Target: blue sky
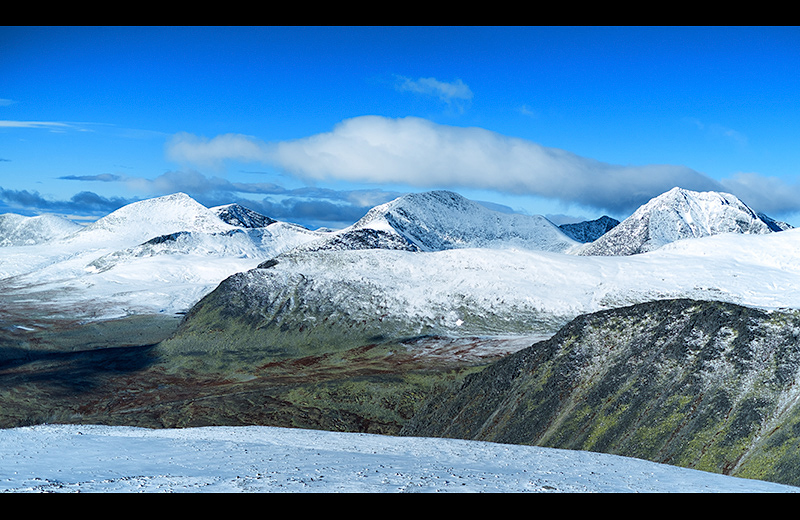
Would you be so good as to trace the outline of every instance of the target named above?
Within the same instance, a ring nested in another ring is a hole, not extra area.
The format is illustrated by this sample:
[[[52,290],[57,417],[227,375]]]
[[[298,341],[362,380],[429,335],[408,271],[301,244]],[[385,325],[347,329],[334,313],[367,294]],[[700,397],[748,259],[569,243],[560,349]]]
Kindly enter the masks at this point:
[[[135,200],[182,191],[209,206],[238,201],[274,218],[309,225],[339,227],[353,222],[373,206],[408,192],[445,188],[522,213],[549,215],[554,221],[628,216],[637,206],[673,187],[731,192],[771,216],[800,226],[800,29],[793,27],[0,27],[0,213],[55,213],[89,220]]]

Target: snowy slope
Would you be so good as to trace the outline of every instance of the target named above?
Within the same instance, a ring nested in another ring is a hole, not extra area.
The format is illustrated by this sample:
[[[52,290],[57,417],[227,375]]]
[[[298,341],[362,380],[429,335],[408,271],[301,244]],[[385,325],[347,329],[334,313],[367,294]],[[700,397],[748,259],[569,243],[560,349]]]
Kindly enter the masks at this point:
[[[264,427],[216,427],[154,430],[125,427],[44,425],[0,431],[0,492],[32,493],[41,492],[377,492],[464,492],[669,493],[795,493],[800,488],[703,472],[607,454],[461,440],[387,436]]]
[[[208,209],[184,194],[180,193],[130,204],[66,236],[34,245],[0,248],[0,296],[5,310],[32,309],[45,314],[68,315],[78,318],[101,318],[121,316],[132,313],[172,313],[185,311],[230,274],[253,268],[266,259],[324,235],[292,224],[277,222],[240,207],[234,208],[240,218],[246,217],[245,227],[224,221],[217,210]],[[256,222],[268,222],[268,227],[250,227]]]
[[[9,213],[0,215],[0,247],[35,245],[65,237],[80,230],[82,226],[62,217],[48,214],[30,217]]]
[[[217,290],[230,290],[247,295],[247,302],[259,302],[249,312],[274,318],[266,308],[276,302],[286,302],[273,311],[306,319],[308,328],[319,323],[367,323],[367,328],[411,336],[419,334],[471,335],[534,334],[551,333],[579,314],[663,298],[688,298],[724,301],[765,308],[800,307],[800,229],[762,235],[725,234],[676,243],[652,252],[630,256],[593,257],[524,250],[459,249],[425,253],[386,250],[338,251],[282,255],[268,268],[244,272]]]
[[[364,217],[351,226],[335,233],[323,242],[308,245],[307,249],[341,249],[343,244],[351,244],[353,248],[382,247],[388,249],[400,249],[420,251],[435,251],[466,248],[515,248],[563,252],[573,249],[580,244],[567,236],[556,226],[543,217],[500,213],[487,208],[458,194],[448,191],[433,191],[421,193],[412,193],[371,209]]]
[[[232,230],[237,227],[223,221],[216,213],[202,205],[184,193],[177,193],[170,195],[144,200],[127,205],[92,223],[65,239],[65,243],[114,245],[118,247],[124,245],[133,246],[157,236],[183,231],[212,233]]]
[[[698,192],[677,188],[673,189],[651,200],[618,225],[595,241],[582,247],[577,254],[586,255],[632,255],[654,250],[674,241],[726,233],[757,234],[772,233],[773,229],[749,207],[733,195],[717,192]]]

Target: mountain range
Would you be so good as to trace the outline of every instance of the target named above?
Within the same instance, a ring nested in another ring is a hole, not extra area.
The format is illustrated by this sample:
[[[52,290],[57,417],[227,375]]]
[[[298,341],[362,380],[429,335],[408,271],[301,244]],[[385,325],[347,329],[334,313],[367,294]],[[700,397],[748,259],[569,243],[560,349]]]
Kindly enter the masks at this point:
[[[541,216],[498,213],[448,190],[411,194],[371,209],[363,218],[341,231],[313,230],[275,220],[235,204],[208,208],[181,193],[130,204],[82,228],[61,220],[3,215],[0,239],[0,347],[0,377],[7,388],[0,424],[88,421],[156,427],[256,424],[397,434],[403,432],[476,438],[491,430],[502,442],[538,443],[543,437],[522,437],[516,425],[532,419],[518,410],[538,410],[550,439],[567,439],[571,427],[594,433],[577,444],[552,441],[563,448],[608,450],[683,465],[698,451],[679,451],[662,437],[673,432],[711,458],[700,458],[712,471],[732,473],[746,467],[755,477],[800,484],[798,477],[764,460],[794,465],[794,459],[776,457],[774,450],[794,446],[794,436],[776,437],[769,427],[790,428],[794,417],[795,315],[786,309],[800,309],[800,231],[756,212],[731,194],[674,189],[650,201],[621,223],[608,218],[560,227]],[[723,378],[726,387],[693,407],[685,386],[644,384],[671,374],[689,381]],[[561,396],[573,384],[589,392],[557,405],[528,390],[542,384],[555,384]],[[181,317],[168,335],[146,334],[148,316]],[[80,363],[55,352],[68,344],[70,349],[91,348]],[[655,409],[653,434],[643,446],[646,424],[634,419]],[[48,329],[45,318],[80,321],[80,328]],[[52,394],[47,384],[63,368],[58,380],[76,390]],[[611,442],[604,432],[617,432],[631,443]],[[760,366],[777,367],[772,376],[757,376]],[[518,381],[495,396],[499,380]],[[100,337],[111,330],[115,334],[105,350]],[[92,373],[91,382],[77,382],[74,374]],[[551,381],[538,365],[563,375]],[[620,379],[635,366],[640,379]],[[593,396],[585,408],[575,408],[585,394]],[[738,451],[719,445],[719,439],[739,445]],[[713,430],[698,426],[714,415]],[[699,425],[682,427],[680,416]],[[741,462],[758,459],[761,469]],[[89,367],[108,367],[101,376]],[[516,407],[498,405],[504,398]]]
[[[376,207],[348,228],[337,231],[313,231],[294,224],[277,221],[236,204],[207,208],[181,193],[130,204],[84,227],[54,216],[26,217],[7,213],[0,222],[0,280],[9,306],[14,299],[27,301],[40,294],[53,313],[59,306],[92,319],[132,314],[185,312],[229,276],[251,270],[266,261],[289,263],[289,254],[295,263],[303,255],[315,263],[314,251],[388,250],[431,253],[460,250],[443,256],[458,258],[453,273],[438,273],[448,265],[434,259],[430,267],[413,271],[423,276],[447,278],[458,272],[460,262],[468,270],[487,270],[485,279],[498,278],[498,270],[521,269],[501,264],[507,259],[514,265],[527,255],[524,269],[545,269],[528,283],[545,284],[526,293],[525,300],[534,305],[536,314],[560,313],[546,303],[559,279],[574,271],[578,287],[583,271],[606,265],[601,261],[587,265],[573,256],[625,256],[655,250],[684,239],[723,234],[769,234],[789,226],[758,215],[730,194],[692,192],[676,188],[650,201],[621,223],[607,217],[594,221],[558,227],[542,216],[498,213],[452,192],[438,191],[408,195]],[[593,300],[636,300],[640,297],[623,294],[608,296],[610,286],[594,276]],[[431,263],[432,256],[400,256],[396,262]],[[566,305],[579,312],[595,308],[566,299]],[[475,299],[472,286],[461,295],[462,307]],[[481,267],[470,266],[482,256],[492,256],[499,250],[495,263],[481,260]],[[386,280],[376,280],[373,285],[395,283],[391,271],[385,270]],[[532,305],[516,302],[514,306],[530,316]],[[363,268],[368,276],[381,277],[381,269]],[[564,274],[545,275],[548,266]],[[364,253],[363,261],[379,253]],[[509,289],[503,297],[521,292]],[[521,251],[517,259],[508,251]],[[357,253],[343,253],[357,260]],[[521,283],[510,278],[506,283]]]
[[[469,205],[455,194],[439,192],[406,198],[376,208],[354,226],[269,259],[254,269],[230,276],[192,308],[181,329],[184,333],[201,330],[213,322],[218,330],[236,330],[239,345],[267,341],[274,347],[321,349],[339,348],[384,337],[445,336],[551,335],[570,320],[581,314],[658,299],[683,298],[720,301],[772,308],[800,305],[800,266],[794,261],[800,238],[797,229],[775,233],[753,214],[719,209],[716,195],[673,190],[645,206],[660,211],[665,200],[694,198],[693,203],[676,206],[674,213],[685,210],[686,221],[703,222],[704,237],[663,241],[661,247],[647,253],[589,256],[581,243],[565,238],[558,228],[533,217],[518,216],[517,227],[477,226],[489,211]],[[628,241],[648,242],[647,228],[628,223],[642,221],[643,210],[611,229],[627,231]],[[374,232],[372,243],[353,246],[355,233]],[[461,234],[441,231],[455,227]],[[493,245],[484,247],[467,247],[476,243]],[[469,228],[472,242],[463,238]]]

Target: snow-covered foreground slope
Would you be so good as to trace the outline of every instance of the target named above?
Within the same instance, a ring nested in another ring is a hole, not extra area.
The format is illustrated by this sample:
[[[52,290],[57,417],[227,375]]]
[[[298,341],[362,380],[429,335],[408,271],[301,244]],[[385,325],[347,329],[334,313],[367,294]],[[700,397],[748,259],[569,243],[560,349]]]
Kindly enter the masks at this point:
[[[720,475],[606,454],[460,440],[386,436],[266,427],[216,427],[154,430],[125,427],[44,425],[0,431],[0,491],[9,492],[496,492],[724,492],[798,492],[800,488]]]

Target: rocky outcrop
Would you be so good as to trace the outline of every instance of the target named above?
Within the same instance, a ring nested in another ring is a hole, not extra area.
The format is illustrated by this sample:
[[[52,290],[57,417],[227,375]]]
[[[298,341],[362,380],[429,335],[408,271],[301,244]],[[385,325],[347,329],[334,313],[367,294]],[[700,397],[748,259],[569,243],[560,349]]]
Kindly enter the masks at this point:
[[[242,228],[259,228],[266,227],[277,222],[277,221],[249,209],[238,204],[228,204],[228,205],[211,208],[221,220],[231,225]]]
[[[558,226],[566,235],[575,240],[582,243],[586,243],[593,242],[618,225],[621,222],[606,215],[594,220],[575,223],[563,224]]]

